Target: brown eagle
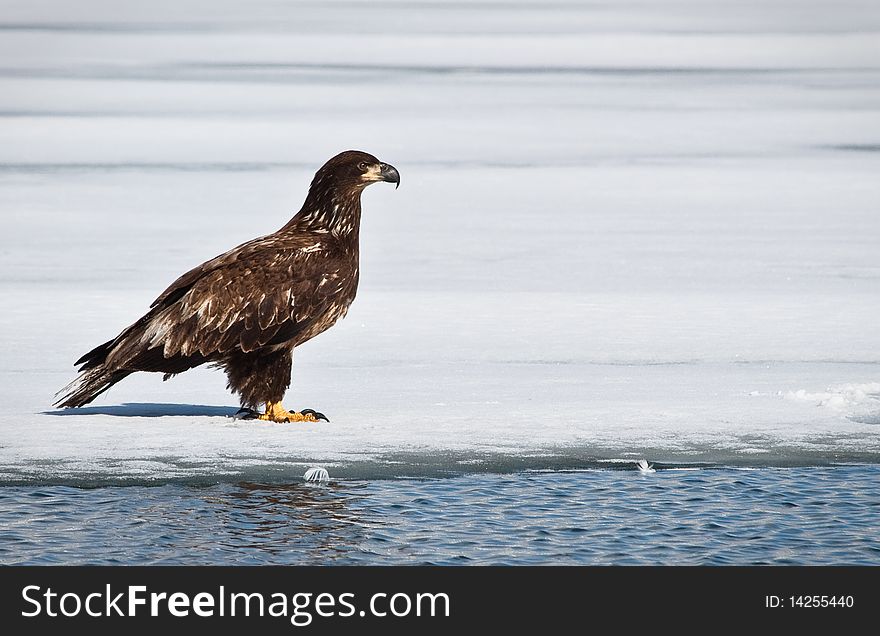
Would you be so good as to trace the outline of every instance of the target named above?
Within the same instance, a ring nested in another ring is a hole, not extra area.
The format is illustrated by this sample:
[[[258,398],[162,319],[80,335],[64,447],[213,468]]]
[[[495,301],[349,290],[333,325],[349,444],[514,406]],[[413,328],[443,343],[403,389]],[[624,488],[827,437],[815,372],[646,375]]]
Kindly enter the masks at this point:
[[[346,313],[356,294],[359,276],[359,235],[362,190],[371,183],[382,181],[400,183],[397,169],[362,151],[346,151],[330,159],[315,175],[302,209],[277,232],[252,240],[206,262],[181,276],[155,300],[146,314],[113,339],[84,354],[78,361],[80,375],[59,393],[64,394],[55,404],[62,407],[80,407],[135,371],[162,372],[167,378],[208,362],[226,370],[229,389],[240,396],[243,413],[270,421],[315,421],[328,418],[310,409],[288,413],[280,403],[290,383],[294,348],[328,329]],[[265,404],[263,414],[255,410]]]

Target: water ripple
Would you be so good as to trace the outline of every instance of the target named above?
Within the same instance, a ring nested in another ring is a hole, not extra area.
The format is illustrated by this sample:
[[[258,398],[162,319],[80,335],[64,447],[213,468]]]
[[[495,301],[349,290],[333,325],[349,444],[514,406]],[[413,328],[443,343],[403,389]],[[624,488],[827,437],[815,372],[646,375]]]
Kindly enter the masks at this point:
[[[565,564],[880,564],[880,465],[748,470],[710,469],[695,471],[661,470],[647,478],[634,472],[602,470],[473,475],[446,479],[337,482],[328,486],[239,483],[201,487],[181,485],[80,488],[64,486],[9,486],[0,488],[0,564],[506,564],[510,565]]]

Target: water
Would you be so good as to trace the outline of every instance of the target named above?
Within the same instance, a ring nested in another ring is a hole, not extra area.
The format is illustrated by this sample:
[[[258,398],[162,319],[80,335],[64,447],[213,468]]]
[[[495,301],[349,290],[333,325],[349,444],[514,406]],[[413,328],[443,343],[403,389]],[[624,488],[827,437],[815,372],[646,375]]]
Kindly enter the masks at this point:
[[[846,465],[793,468],[666,470],[644,475],[634,470],[600,470],[469,475],[451,478],[332,482],[328,485],[227,483],[204,487],[180,485],[80,488],[64,486],[7,486],[0,489],[0,564],[373,564],[644,565],[849,564],[880,565],[880,465]]]

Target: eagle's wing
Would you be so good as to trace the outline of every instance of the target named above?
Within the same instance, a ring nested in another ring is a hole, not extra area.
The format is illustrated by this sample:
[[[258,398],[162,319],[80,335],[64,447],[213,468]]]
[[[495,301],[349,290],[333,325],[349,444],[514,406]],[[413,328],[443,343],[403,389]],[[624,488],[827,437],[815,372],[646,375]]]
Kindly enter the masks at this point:
[[[214,258],[207,261],[185,273],[176,280],[151,304],[151,308],[160,308],[169,306],[178,300],[200,280],[214,271],[233,266],[238,262],[265,251],[275,245],[277,250],[277,241],[273,241],[273,237],[270,235],[257,238],[240,245]]]
[[[288,241],[277,241],[270,236],[247,243],[184,274],[155,301],[151,312],[140,321],[141,325],[115,346],[108,357],[108,363],[121,367],[144,351],[162,348],[162,357],[166,359],[198,355],[210,360],[233,350],[248,352],[269,345],[286,342],[321,318],[340,292],[339,282],[351,274],[346,269],[346,261],[319,242],[292,244]]]

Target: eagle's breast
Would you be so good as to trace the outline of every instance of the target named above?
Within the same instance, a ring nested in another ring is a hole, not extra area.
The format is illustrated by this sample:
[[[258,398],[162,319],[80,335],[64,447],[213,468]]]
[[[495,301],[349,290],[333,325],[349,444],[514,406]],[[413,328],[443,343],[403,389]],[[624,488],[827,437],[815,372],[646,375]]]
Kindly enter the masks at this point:
[[[312,312],[308,319],[308,326],[297,335],[294,340],[294,346],[301,344],[325,331],[331,327],[339,320],[345,317],[356,296],[359,276],[358,258],[356,252],[352,254],[347,254],[341,265],[329,271],[316,275],[315,288],[315,296],[322,299],[320,303],[320,309],[316,315]],[[296,298],[292,298],[294,316],[299,312],[296,306]]]

